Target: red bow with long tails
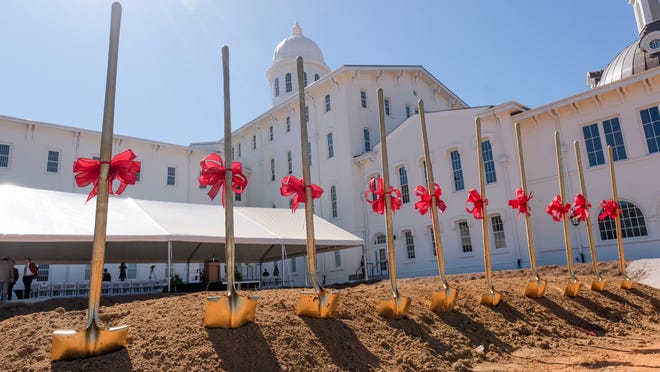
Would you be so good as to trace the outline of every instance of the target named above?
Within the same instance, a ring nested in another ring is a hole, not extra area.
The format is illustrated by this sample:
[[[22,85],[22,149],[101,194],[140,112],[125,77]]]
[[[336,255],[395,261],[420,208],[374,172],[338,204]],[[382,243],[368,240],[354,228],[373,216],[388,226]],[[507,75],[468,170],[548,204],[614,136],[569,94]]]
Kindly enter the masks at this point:
[[[198,179],[200,187],[208,186],[212,186],[208,193],[209,197],[213,200],[222,188],[222,204],[225,205],[225,177],[227,170],[224,166],[222,158],[217,153],[212,153],[203,159],[200,163],[202,169]],[[232,181],[231,187],[235,193],[240,194],[244,191],[248,183],[247,177],[242,172],[242,164],[239,162],[233,162],[231,167]]]
[[[509,206],[513,209],[518,209],[518,217],[519,219],[521,214],[526,214],[528,217],[530,214],[530,208],[528,203],[533,197],[532,193],[527,195],[522,188],[517,188],[515,192],[516,194],[516,199],[512,199],[508,201]]]
[[[295,212],[300,202],[305,203],[306,201],[306,197],[305,188],[310,186],[312,199],[316,199],[320,198],[324,190],[320,186],[313,184],[306,185],[301,177],[300,179],[290,175],[282,178],[280,190],[282,196],[288,196],[293,195],[291,208],[293,213]]]
[[[586,221],[590,214],[589,210],[592,206],[581,193],[575,194],[574,203],[574,209],[571,215],[572,218],[577,218],[582,221]]]
[[[553,220],[557,222],[561,221],[565,214],[569,212],[571,207],[570,203],[563,204],[562,201],[561,195],[557,195],[549,204],[546,209],[546,213],[552,216]]]
[[[446,209],[446,205],[444,201],[440,199],[442,192],[440,186],[436,183],[433,184],[434,190],[433,196],[429,193],[428,189],[420,185],[415,188],[415,194],[421,199],[413,205],[419,212],[422,215],[426,214],[429,210],[432,204],[432,199],[434,198],[436,203],[436,207],[443,213]]]
[[[614,220],[619,217],[622,212],[620,207],[618,203],[614,200],[601,200],[600,204],[604,211],[599,215],[598,220],[602,220],[608,217]]]
[[[133,161],[137,156],[129,149],[116,155],[109,163],[110,167],[108,177],[109,194],[118,195],[122,194],[128,185],[134,185],[137,180],[137,175],[140,170],[141,166],[140,162]],[[88,195],[87,202],[97,195],[101,161],[95,159],[83,158],[78,158],[73,164],[73,170],[78,187],[83,187],[91,184],[95,185]],[[112,184],[115,179],[120,181],[119,187],[113,191]]]
[[[371,204],[373,211],[379,214],[383,214],[385,209],[385,196],[384,183],[382,178],[372,178],[369,186],[369,190],[364,192],[367,202]],[[402,204],[400,191],[390,186],[389,194],[391,195],[391,207],[393,211],[399,210]],[[369,194],[373,195],[375,199],[371,201]]]
[[[488,205],[488,199],[482,199],[480,193],[475,189],[469,190],[469,196],[465,203],[473,203],[473,208],[471,209],[466,208],[466,211],[474,216],[475,219],[483,219],[483,207]]]

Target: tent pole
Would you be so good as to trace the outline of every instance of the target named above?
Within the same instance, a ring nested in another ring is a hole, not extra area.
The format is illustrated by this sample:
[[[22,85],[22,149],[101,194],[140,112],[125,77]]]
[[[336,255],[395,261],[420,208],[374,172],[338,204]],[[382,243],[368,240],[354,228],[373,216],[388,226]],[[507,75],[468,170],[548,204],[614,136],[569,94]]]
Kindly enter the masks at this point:
[[[282,286],[284,286],[285,281],[286,277],[285,262],[285,246],[282,242],[281,247],[281,253],[282,261],[281,259],[282,273]]]
[[[368,260],[367,256],[366,245],[364,244],[362,244],[362,253],[364,261],[364,268],[363,266],[364,272],[364,280],[367,281],[369,280],[369,276],[367,268],[368,268]]]
[[[172,242],[168,240],[168,264],[167,268],[168,274],[168,293],[171,293],[171,288],[172,268]]]

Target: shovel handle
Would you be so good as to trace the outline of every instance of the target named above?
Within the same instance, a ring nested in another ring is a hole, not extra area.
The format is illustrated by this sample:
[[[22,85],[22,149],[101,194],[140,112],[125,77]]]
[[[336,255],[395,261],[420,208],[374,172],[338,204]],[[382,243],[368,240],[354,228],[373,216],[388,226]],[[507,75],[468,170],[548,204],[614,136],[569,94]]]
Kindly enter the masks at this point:
[[[621,216],[617,216],[615,219],[615,225],[617,237],[617,243],[619,258],[620,270],[625,279],[628,279],[626,272],[625,258],[622,237],[621,220]],[[618,198],[614,165],[612,146],[607,146],[609,164],[612,192],[612,197],[614,201],[618,204]]]
[[[484,258],[487,283],[491,293],[495,292],[492,282],[492,269],[490,253],[490,243],[488,231],[488,216],[486,203],[482,203],[482,211],[483,215],[482,222],[482,231],[484,250]],[[483,162],[482,140],[481,121],[479,117],[475,118],[475,123],[477,146],[480,193],[482,199],[486,200],[485,176]]]
[[[561,156],[561,145],[559,132],[555,131],[554,134],[554,138],[556,153],[556,157],[558,173],[558,179],[561,199],[563,204],[566,202],[563,173],[563,164]],[[572,250],[568,222],[568,216],[564,215],[562,219],[563,231],[569,274],[572,282],[576,281],[573,269],[572,254]]]
[[[598,267],[597,255],[596,251],[595,242],[593,235],[593,229],[591,223],[591,217],[592,216],[588,215],[585,221],[589,244],[590,252],[592,258],[592,262],[595,273],[600,281],[602,279],[600,271]],[[575,152],[576,162],[580,184],[580,191],[586,200],[588,200],[587,192],[583,172],[583,168],[581,158],[581,154],[580,147],[578,141],[574,141],[574,146]]]
[[[102,282],[102,274],[104,263],[106,239],[107,219],[109,192],[108,177],[112,152],[114,114],[119,40],[122,8],[120,4],[116,2],[112,4],[107,74],[100,151],[100,166],[98,188],[96,199],[96,205],[94,235],[92,250],[92,258],[90,272],[90,284],[88,318],[88,327],[99,323],[98,312]]]
[[[522,145],[522,138],[521,134],[520,123],[516,121],[515,125],[516,141],[518,154],[521,184],[524,194],[528,193],[524,160]],[[525,223],[526,235],[528,243],[528,248],[530,259],[531,270],[536,279],[539,280],[536,262],[535,251],[531,222],[531,218],[529,214],[525,213]]]

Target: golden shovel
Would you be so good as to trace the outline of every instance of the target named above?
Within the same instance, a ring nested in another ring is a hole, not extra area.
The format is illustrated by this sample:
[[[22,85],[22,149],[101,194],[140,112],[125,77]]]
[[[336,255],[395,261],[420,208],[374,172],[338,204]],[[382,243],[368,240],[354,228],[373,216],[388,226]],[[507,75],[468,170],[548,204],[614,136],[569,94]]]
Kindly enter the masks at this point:
[[[386,133],[384,113],[384,101],[382,88],[378,88],[377,92],[378,96],[379,123],[380,135],[383,182],[385,193],[385,211],[386,231],[389,266],[389,276],[392,290],[393,298],[383,301],[378,305],[377,310],[378,315],[390,319],[401,319],[406,316],[411,302],[411,298],[403,296],[398,291],[396,279],[396,265],[394,239],[392,220],[392,207],[390,190],[389,169],[387,150]]]
[[[606,280],[602,278],[602,276],[598,266],[595,244],[591,222],[591,217],[588,215],[585,221],[589,243],[590,251],[594,272],[596,276],[591,285],[591,290],[598,291],[603,291],[606,286]],[[582,196],[588,201],[584,179],[583,170],[581,159],[581,154],[578,141],[574,141],[575,154]]]
[[[440,232],[436,202],[435,198],[431,197],[430,215],[431,215],[437,261],[442,283],[442,288],[437,289],[433,292],[430,307],[431,311],[447,313],[452,311],[456,303],[457,295],[457,289],[449,287],[446,277],[444,259]],[[420,116],[421,127],[427,179],[427,186],[430,193],[434,190],[434,181],[430,156],[426,126],[423,101],[419,99],[418,105]]]
[[[90,273],[90,282],[88,316],[87,326],[81,333],[74,330],[54,330],[52,338],[51,358],[53,361],[78,359],[105,354],[125,347],[127,343],[128,326],[122,326],[105,329],[99,326],[98,310],[100,301],[102,272],[104,263],[109,192],[108,178],[112,149],[113,126],[116,84],[118,48],[122,5],[116,2],[112,4],[110,38],[106,89],[100,151],[100,165],[95,217],[95,222]]]
[[[231,127],[229,65],[229,54],[227,45],[222,47],[224,106],[224,151],[226,163],[225,182],[225,252],[226,260],[227,292],[225,296],[213,296],[207,297],[203,325],[207,328],[237,328],[255,320],[257,303],[257,297],[239,296],[234,287],[235,275],[235,255],[233,206],[234,196],[232,186],[232,171],[230,153],[231,155]]]
[[[484,250],[484,256],[486,276],[488,288],[488,293],[482,294],[480,304],[491,306],[497,306],[502,298],[502,293],[495,290],[492,281],[492,269],[490,253],[490,243],[488,229],[488,224],[487,220],[488,216],[486,203],[483,203],[482,208],[483,213],[482,222],[482,231]],[[480,189],[480,193],[482,200],[486,200],[485,177],[483,162],[483,158],[481,128],[481,123],[480,118],[476,117],[475,121],[478,157],[478,162]]]
[[[532,274],[535,278],[528,281],[527,285],[524,292],[524,295],[531,298],[539,298],[543,296],[547,287],[548,282],[540,278],[537,270],[535,254],[535,249],[532,232],[531,219],[529,214],[525,213],[525,225],[528,244],[528,249]],[[528,192],[527,186],[521,135],[520,124],[516,121],[515,127],[520,173],[521,181],[521,186],[524,193]]]
[[[574,274],[573,265],[573,259],[571,243],[568,225],[568,216],[564,215],[562,219],[566,254],[567,256],[567,263],[570,277],[570,281],[566,286],[564,294],[565,296],[576,297],[580,288],[580,283]],[[563,176],[563,167],[561,157],[561,145],[559,132],[554,131],[554,134],[558,172],[558,179],[560,190],[560,196],[563,204],[566,201]]]
[[[306,228],[308,269],[313,291],[304,291],[300,299],[295,314],[309,317],[325,319],[333,317],[338,303],[339,292],[325,290],[319,285],[317,277],[316,253],[313,214],[313,200],[311,187],[308,187],[311,183],[310,165],[308,155],[308,141],[307,120],[305,112],[305,92],[304,79],[303,58],[298,56],[296,60],[297,64],[298,93],[299,99],[299,117],[301,129],[301,151],[303,178],[305,185],[305,214]]]
[[[619,287],[623,289],[628,289],[632,288],[634,281],[627,276],[626,269],[624,251],[622,239],[621,220],[620,214],[615,220],[617,239],[620,269],[621,273],[624,278]],[[618,199],[613,158],[612,147],[608,145],[608,155],[609,159],[612,193],[613,200],[618,204]]]

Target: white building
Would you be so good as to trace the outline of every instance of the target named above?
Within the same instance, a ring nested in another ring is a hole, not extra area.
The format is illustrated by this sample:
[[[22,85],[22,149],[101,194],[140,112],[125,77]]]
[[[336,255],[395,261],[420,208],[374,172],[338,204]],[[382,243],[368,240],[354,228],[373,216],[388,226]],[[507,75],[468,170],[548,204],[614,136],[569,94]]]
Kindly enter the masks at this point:
[[[468,189],[478,188],[474,119],[482,118],[484,146],[488,172],[487,194],[494,270],[523,267],[529,263],[524,224],[507,204],[520,182],[513,124],[521,122],[529,191],[533,192],[532,221],[539,265],[566,263],[561,225],[545,214],[545,207],[559,191],[554,148],[553,131],[560,131],[567,192],[570,199],[579,191],[572,141],[578,141],[581,147],[599,260],[612,260],[618,256],[611,222],[598,222],[599,200],[612,198],[605,146],[612,145],[617,149],[616,167],[619,198],[623,201],[623,234],[627,258],[657,257],[660,234],[660,177],[656,171],[660,158],[660,74],[657,51],[660,47],[660,3],[656,0],[631,0],[641,36],[601,71],[587,73],[589,91],[532,109],[514,101],[489,107],[470,107],[421,66],[381,66],[345,65],[333,71],[325,63],[320,48],[295,25],[290,36],[277,45],[267,76],[271,88],[272,107],[232,133],[233,159],[242,162],[251,183],[236,205],[287,208],[290,202],[279,194],[280,180],[288,174],[302,176],[295,57],[303,56],[304,62],[312,180],[326,191],[315,203],[315,213],[365,240],[367,267],[370,275],[386,275],[388,266],[384,252],[384,217],[373,213],[364,196],[370,178],[381,174],[376,89],[384,89],[391,185],[407,191],[409,199],[393,217],[399,277],[438,275],[431,238],[429,216],[421,216],[414,208],[414,187],[424,183],[423,161],[417,101],[424,100],[434,174],[449,208],[439,217],[448,273],[484,270],[480,223],[465,211]],[[76,187],[68,167],[77,156],[95,156],[100,133],[0,116],[0,182],[64,191],[87,192]],[[222,140],[191,144],[187,147],[116,136],[114,154],[129,147],[139,155],[144,167],[138,184],[127,189],[126,196],[193,203],[211,203],[197,183],[199,161],[211,151],[222,150]],[[359,271],[363,250],[358,248],[319,255],[318,270],[324,283],[347,282]],[[571,243],[576,261],[590,259],[584,225],[571,228]],[[305,284],[305,261],[298,257],[278,266],[299,285]],[[83,280],[80,270],[72,274],[67,266],[67,276],[53,273],[54,280]],[[135,267],[136,277],[144,277],[150,266]],[[174,185],[167,184],[174,175]]]

